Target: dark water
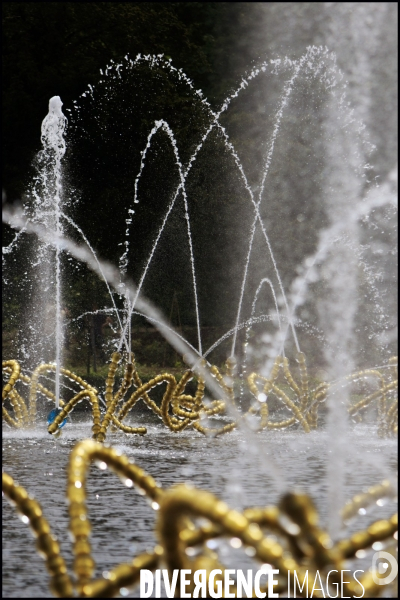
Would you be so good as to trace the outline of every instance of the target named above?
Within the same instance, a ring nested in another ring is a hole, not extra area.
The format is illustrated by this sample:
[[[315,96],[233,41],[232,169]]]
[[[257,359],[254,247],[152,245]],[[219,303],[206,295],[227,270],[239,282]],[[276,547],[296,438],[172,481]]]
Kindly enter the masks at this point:
[[[148,434],[144,437],[113,434],[106,441],[118,448],[150,474],[165,488],[180,482],[187,482],[212,492],[236,508],[275,504],[284,489],[298,489],[309,493],[316,503],[325,527],[328,521],[326,468],[329,452],[329,441],[324,430],[307,435],[300,431],[270,431],[257,435],[256,447],[249,444],[244,433],[237,431],[220,438],[208,439],[193,431],[173,435],[158,423],[148,427]],[[69,424],[58,441],[47,435],[45,424],[30,431],[3,430],[3,469],[40,502],[44,513],[60,543],[63,555],[71,572],[72,558],[68,529],[67,505],[65,501],[66,469],[70,450],[77,441],[90,437],[90,424],[74,422]],[[111,471],[101,471],[93,465],[88,481],[87,502],[92,529],[91,543],[96,564],[96,577],[122,562],[129,562],[133,556],[153,547],[157,543],[154,536],[155,513],[144,498],[133,489],[127,489]],[[13,508],[3,498],[3,597],[51,597],[48,587],[48,576],[43,561],[36,552],[29,527],[21,522]],[[345,500],[397,471],[397,442],[392,439],[378,439],[374,426],[361,424],[353,428],[346,465]],[[217,546],[221,561],[231,568],[251,568],[251,559],[240,550],[233,550],[226,541]],[[391,515],[396,509],[394,502],[380,508],[376,506],[363,517],[359,517],[347,532],[362,529],[370,522]],[[135,588],[128,596],[139,597],[139,589]]]

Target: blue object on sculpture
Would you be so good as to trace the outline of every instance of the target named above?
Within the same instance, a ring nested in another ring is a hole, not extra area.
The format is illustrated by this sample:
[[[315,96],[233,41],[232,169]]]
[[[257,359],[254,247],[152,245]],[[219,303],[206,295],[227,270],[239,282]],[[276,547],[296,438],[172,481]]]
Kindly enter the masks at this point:
[[[49,426],[55,419],[61,411],[63,409],[58,408],[54,408],[56,409],[51,410],[47,417],[47,422]],[[60,429],[67,423],[67,418],[63,420],[59,426],[59,430]]]

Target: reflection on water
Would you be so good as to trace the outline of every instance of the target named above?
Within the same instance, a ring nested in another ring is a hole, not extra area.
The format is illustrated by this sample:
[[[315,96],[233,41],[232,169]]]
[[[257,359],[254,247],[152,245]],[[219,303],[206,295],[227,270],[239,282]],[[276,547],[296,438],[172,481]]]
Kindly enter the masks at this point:
[[[235,432],[223,437],[210,439],[189,431],[177,435],[170,432],[160,423],[149,426],[147,436],[126,436],[120,433],[108,436],[108,443],[119,448],[150,474],[165,488],[182,481],[211,491],[236,508],[277,503],[279,484],[268,476],[265,461],[274,461],[291,488],[308,492],[318,507],[323,525],[326,526],[326,489],[327,436],[323,430],[306,435],[300,431],[266,431],[257,437],[259,448],[251,451],[242,432]],[[72,566],[71,544],[69,540],[67,506],[65,500],[67,464],[70,450],[78,440],[91,437],[91,423],[77,423],[74,419],[58,441],[49,436],[44,423],[32,431],[3,430],[3,469],[40,502],[44,513],[60,543],[62,553],[70,570]],[[97,565],[96,576],[139,553],[154,546],[156,542],[153,533],[155,513],[144,498],[122,484],[114,474],[92,467],[87,486],[87,504],[92,527],[91,539],[94,559]],[[8,502],[3,500],[3,597],[51,597],[48,588],[48,576],[43,561],[36,552],[29,528],[19,520]],[[350,498],[364,488],[375,484],[394,473],[397,466],[397,443],[392,439],[378,439],[374,426],[360,424],[355,427],[347,458],[346,499]],[[218,550],[223,563],[232,568],[251,568],[251,561],[242,551],[234,550],[226,543],[220,543]],[[362,529],[371,521],[391,515],[396,509],[391,502],[380,508],[376,506],[350,526],[347,532]],[[140,597],[138,588],[130,597]]]

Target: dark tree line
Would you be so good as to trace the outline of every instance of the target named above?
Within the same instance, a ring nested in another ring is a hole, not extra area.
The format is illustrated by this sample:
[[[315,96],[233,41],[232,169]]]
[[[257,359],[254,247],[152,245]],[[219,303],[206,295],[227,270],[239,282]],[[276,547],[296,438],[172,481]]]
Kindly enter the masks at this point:
[[[118,61],[128,54],[133,58],[138,54],[162,54],[172,58],[175,66],[183,69],[207,95],[216,100],[221,99],[250,60],[249,51],[236,44],[237,40],[243,39],[254,9],[249,3],[205,2],[105,2],[101,3],[45,2],[6,2],[2,4],[3,14],[3,186],[10,199],[21,197],[33,155],[40,147],[39,135],[41,122],[47,111],[48,99],[54,95],[60,95],[66,107],[83,92],[87,85],[99,79],[99,70],[113,59]]]
[[[249,3],[136,2],[132,3],[7,3],[3,5],[3,188],[9,201],[24,199],[34,172],[33,159],[40,146],[40,125],[47,111],[49,97],[57,94],[63,99],[65,115],[70,116],[74,100],[79,99],[80,113],[70,120],[64,173],[66,194],[70,200],[68,212],[84,230],[99,255],[116,263],[120,255],[127,212],[140,162],[140,152],[156,119],[165,119],[174,131],[184,165],[210,122],[210,114],[184,85],[160,68],[151,70],[145,65],[125,74],[122,82],[115,81],[112,94],[100,87],[93,103],[81,97],[88,84],[97,85],[106,65],[139,54],[162,54],[185,72],[216,108],[257,56],[248,36],[257,6]],[[207,153],[200,156],[188,184],[188,192],[192,200],[193,242],[197,260],[198,286],[203,289],[200,300],[202,321],[205,326],[216,325],[219,320],[230,322],[233,316],[226,308],[230,294],[228,283],[231,275],[226,268],[226,254],[235,241],[235,231],[230,227],[224,209],[231,217],[238,194],[238,181],[227,171],[223,146],[217,136],[212,136]],[[179,179],[169,140],[161,133],[148,154],[149,169],[144,171],[140,187],[140,204],[135,207],[140,226],[132,231],[129,275],[138,281],[160,225],[163,214]],[[168,315],[175,294],[178,298],[183,326],[193,326],[193,289],[185,289],[191,280],[187,238],[183,227],[183,195],[178,198],[179,211],[171,217],[156,258],[157,268],[149,272],[144,290]],[[63,267],[68,284],[63,291],[73,316],[109,303],[104,287],[83,267],[73,268],[67,259]],[[12,292],[6,301],[14,322],[23,305],[24,287],[18,284],[19,270],[26,270],[22,261],[14,270]],[[101,124],[93,117],[101,115]],[[6,241],[10,233],[7,229],[4,233]]]
[[[81,226],[100,256],[118,263],[135,181],[140,165],[140,155],[156,119],[165,119],[173,129],[184,166],[210,122],[210,112],[179,78],[160,68],[149,69],[144,63],[107,85],[100,72],[110,62],[127,64],[124,56],[163,54],[178,69],[182,69],[216,109],[252,67],[267,58],[287,56],[298,59],[310,44],[326,45],[337,53],[339,66],[349,80],[348,95],[357,116],[365,121],[377,149],[364,159],[375,165],[372,174],[384,179],[395,161],[395,126],[394,3],[98,2],[4,2],[3,7],[3,188],[9,202],[24,199],[34,172],[33,159],[40,147],[40,128],[51,96],[60,95],[69,119],[68,146],[64,171],[69,214]],[[299,262],[314,250],[319,230],[327,224],[324,202],[325,144],[323,129],[328,96],[316,80],[299,80],[277,138],[262,207],[262,215],[286,289],[294,279]],[[199,153],[187,182],[199,294],[200,315],[204,327],[233,325],[253,212],[245,188],[218,132],[211,133],[205,152]],[[154,139],[139,186],[139,198],[130,237],[130,275],[137,283],[179,179],[170,143],[163,132]],[[267,78],[246,89],[221,119],[241,158],[251,187],[257,189],[284,79]],[[174,302],[178,302],[181,325],[193,328],[194,307],[187,237],[185,233],[184,200],[180,194],[157,251],[155,268],[150,269],[143,291],[169,316]],[[102,286],[83,266],[75,267],[67,259],[63,265],[69,285],[63,292],[74,316],[109,302]],[[16,262],[11,275],[10,296],[6,293],[7,315],[17,315],[24,303],[24,292],[17,282],[25,266]],[[255,253],[249,270],[273,278],[274,270],[259,231],[254,240]],[[360,316],[368,330],[375,309],[373,300],[365,300]],[[248,312],[259,280],[250,281],[244,298]],[[257,312],[268,312],[272,304],[268,293],[260,299]],[[303,318],[316,325],[315,307],[305,306]],[[90,84],[95,86],[94,98],[81,96]],[[10,233],[6,227],[3,231],[6,243]],[[66,233],[79,239],[73,230]]]

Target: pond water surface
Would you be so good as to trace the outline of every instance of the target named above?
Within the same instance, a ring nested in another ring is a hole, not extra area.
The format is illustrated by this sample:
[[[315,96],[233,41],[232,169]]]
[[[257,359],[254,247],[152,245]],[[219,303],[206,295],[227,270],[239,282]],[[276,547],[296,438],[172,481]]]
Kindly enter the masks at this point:
[[[249,445],[242,430],[221,437],[207,438],[191,430],[174,435],[160,423],[153,423],[144,437],[112,434],[107,438],[107,443],[116,447],[150,474],[165,488],[177,483],[186,482],[214,493],[235,508],[275,504],[281,495],[283,478],[290,488],[307,492],[317,505],[323,526],[327,525],[327,490],[326,469],[329,447],[326,431],[319,430],[307,435],[300,430],[265,431],[257,435],[257,447]],[[47,434],[45,422],[32,430],[18,431],[3,428],[3,469],[40,502],[43,512],[60,543],[62,552],[71,573],[72,557],[68,528],[67,505],[65,501],[66,471],[70,450],[77,441],[91,437],[91,423],[74,421],[66,426],[61,438],[56,440]],[[87,506],[92,527],[91,544],[96,565],[96,577],[122,562],[129,562],[133,556],[153,547],[157,543],[154,536],[155,513],[146,500],[133,489],[126,488],[112,472],[100,470],[92,466],[87,487]],[[51,597],[48,587],[48,575],[43,561],[36,552],[33,538],[28,527],[20,521],[15,510],[3,498],[3,597]],[[349,448],[345,489],[346,501],[361,490],[392,476],[397,468],[397,442],[392,439],[378,439],[374,425],[354,425],[351,450]],[[227,542],[221,542],[217,548],[222,562],[229,568],[257,568],[241,550],[233,550]],[[337,537],[365,528],[369,522],[392,515],[397,509],[392,501],[382,507],[375,506],[364,517],[360,517]],[[270,474],[271,463],[277,468],[279,474],[273,478]],[[139,597],[139,588],[129,591],[129,597]],[[368,556],[360,568],[368,568]]]

